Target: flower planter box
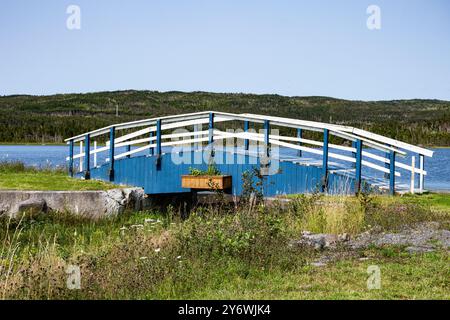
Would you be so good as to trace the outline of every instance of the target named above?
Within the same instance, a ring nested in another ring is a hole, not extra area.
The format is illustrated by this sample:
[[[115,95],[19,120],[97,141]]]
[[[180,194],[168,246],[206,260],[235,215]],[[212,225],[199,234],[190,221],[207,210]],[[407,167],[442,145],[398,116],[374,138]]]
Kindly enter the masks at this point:
[[[231,189],[232,185],[232,177],[228,175],[209,176],[203,175],[199,176],[187,175],[182,175],[182,188],[198,189],[207,190],[222,190]]]

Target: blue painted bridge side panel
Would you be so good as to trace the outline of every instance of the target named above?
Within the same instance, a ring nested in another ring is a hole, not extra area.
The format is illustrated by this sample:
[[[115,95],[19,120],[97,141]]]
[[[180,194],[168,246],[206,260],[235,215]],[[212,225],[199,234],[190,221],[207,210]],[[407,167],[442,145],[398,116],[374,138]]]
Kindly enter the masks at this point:
[[[115,161],[115,167],[114,182],[144,188],[146,194],[178,193],[190,191],[181,187],[181,176],[189,173],[189,167],[206,170],[209,162],[202,160],[196,164],[192,161],[184,161],[187,163],[177,163],[172,159],[173,155],[169,153],[161,155],[161,163],[158,170],[156,163],[156,156],[141,156],[121,159]],[[288,161],[281,161],[277,173],[266,176],[264,187],[264,196],[271,196],[283,194],[308,193],[320,190],[320,185],[322,172],[320,166],[307,166]],[[259,158],[216,151],[214,158],[217,168],[225,175],[232,175],[232,193],[239,196],[242,192],[242,174],[246,171],[250,171],[254,168],[260,168]],[[349,194],[354,192],[354,178],[330,173],[328,179],[328,192],[334,194]],[[109,181],[109,164],[91,169],[91,178]],[[184,156],[193,158],[194,152],[188,152]],[[198,158],[202,152],[195,152]],[[77,174],[79,178],[83,174]],[[230,161],[232,157],[235,161]]]

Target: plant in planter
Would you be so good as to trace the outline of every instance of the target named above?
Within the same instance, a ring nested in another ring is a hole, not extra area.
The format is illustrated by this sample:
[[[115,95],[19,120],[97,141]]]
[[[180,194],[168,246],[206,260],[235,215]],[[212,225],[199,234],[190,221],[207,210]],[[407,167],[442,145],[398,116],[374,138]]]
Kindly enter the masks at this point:
[[[194,168],[190,167],[189,170],[191,176],[217,176],[221,175],[221,173],[219,169],[214,165],[209,165],[207,169],[208,170],[203,170],[196,168]]]
[[[230,189],[232,185],[232,181],[231,176],[227,175],[222,175],[219,169],[214,165],[212,164],[208,166],[207,170],[202,170],[195,168],[189,168],[190,174],[182,176],[182,187],[185,188],[195,189],[212,190],[221,190]]]

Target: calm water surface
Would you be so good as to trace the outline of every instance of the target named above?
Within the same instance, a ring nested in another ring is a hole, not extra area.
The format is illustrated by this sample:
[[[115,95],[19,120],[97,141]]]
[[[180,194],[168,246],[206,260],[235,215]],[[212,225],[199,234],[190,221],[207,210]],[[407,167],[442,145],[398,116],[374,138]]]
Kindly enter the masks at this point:
[[[0,161],[20,161],[30,166],[43,167],[65,167],[66,163],[65,158],[68,154],[68,146],[48,146],[6,145],[0,145]],[[425,179],[425,188],[434,191],[450,191],[450,148],[440,148],[438,149],[433,149],[435,152],[432,158],[425,157],[425,169],[429,172]],[[410,173],[400,170],[402,177],[398,178],[400,182],[409,183]],[[363,168],[363,174],[374,175],[382,177],[384,173],[378,172],[374,173],[371,169]],[[282,148],[279,152],[283,155],[295,155],[296,151],[291,149],[286,149]],[[107,154],[104,152],[99,154],[98,161],[99,164],[103,163]],[[319,159],[319,156],[304,153],[304,157]],[[405,160],[401,159],[400,161],[406,163],[412,163],[409,157]],[[116,152],[123,152],[125,148],[119,148]],[[330,161],[339,162],[331,158]],[[418,157],[416,157],[417,164],[418,166]],[[76,148],[76,154],[79,148]],[[334,150],[333,152],[339,153]],[[381,151],[379,154],[382,155]]]

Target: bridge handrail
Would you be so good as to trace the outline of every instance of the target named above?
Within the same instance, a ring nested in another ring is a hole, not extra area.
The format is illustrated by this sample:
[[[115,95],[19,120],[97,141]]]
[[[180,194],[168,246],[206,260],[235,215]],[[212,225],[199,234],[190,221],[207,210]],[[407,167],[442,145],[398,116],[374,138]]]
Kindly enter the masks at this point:
[[[397,140],[380,135],[360,129],[349,126],[337,125],[318,122],[294,119],[271,116],[264,116],[246,113],[245,116],[249,116],[256,117],[261,119],[261,117],[274,121],[278,121],[282,123],[290,123],[300,125],[308,126],[319,129],[328,129],[333,131],[342,132],[353,134],[356,139],[361,137],[369,139],[373,142],[378,142],[387,144],[399,148],[427,156],[432,157],[434,151],[420,147],[416,146]]]

